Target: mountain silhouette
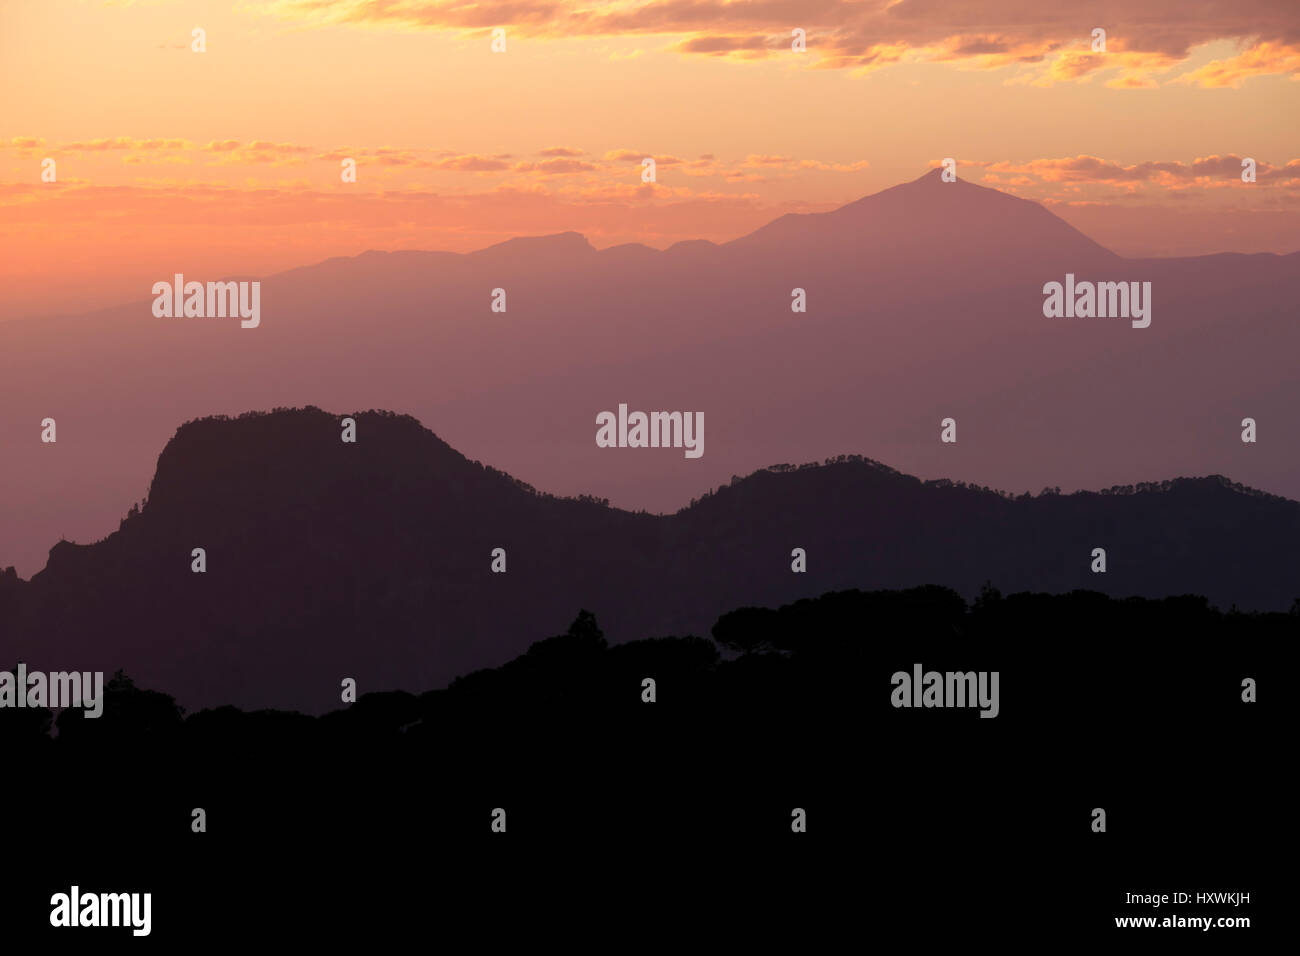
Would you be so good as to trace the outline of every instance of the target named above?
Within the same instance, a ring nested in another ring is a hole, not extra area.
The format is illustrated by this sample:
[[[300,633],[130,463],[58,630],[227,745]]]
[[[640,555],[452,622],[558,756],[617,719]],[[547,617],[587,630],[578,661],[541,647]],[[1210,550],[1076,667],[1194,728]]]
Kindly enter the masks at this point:
[[[1226,871],[1282,872],[1289,844],[1276,839],[1276,821],[1287,801],[1283,694],[1245,703],[1242,677],[1290,673],[1295,615],[1222,613],[1195,597],[1115,600],[1094,592],[1006,595],[984,588],[972,605],[943,587],[899,591],[838,591],[775,608],[736,608],[718,618],[707,637],[664,637],[610,645],[593,613],[580,609],[565,632],[536,641],[508,663],[424,692],[369,692],[318,717],[272,709],[247,712],[228,706],[186,713],[169,694],[118,672],[104,683],[102,718],[86,719],[80,710],[0,708],[0,747],[39,786],[17,787],[5,806],[21,824],[8,841],[27,866],[16,910],[41,912],[88,831],[129,835],[130,853],[92,854],[76,874],[81,886],[181,886],[155,907],[157,936],[246,939],[248,919],[282,920],[286,888],[300,887],[307,912],[330,892],[342,908],[356,906],[358,885],[325,880],[303,886],[273,867],[248,866],[266,848],[315,872],[331,872],[342,847],[356,872],[383,873],[397,845],[413,856],[429,854],[476,893],[511,873],[554,886],[554,859],[591,861],[585,870],[620,873],[616,860],[635,850],[637,891],[651,897],[666,882],[716,902],[720,889],[752,902],[771,898],[775,871],[797,875],[779,897],[801,913],[850,912],[860,891],[843,880],[845,861],[884,858],[897,863],[878,903],[914,923],[935,915],[916,885],[944,890],[943,913],[973,924],[1005,898],[1005,880],[971,880],[969,867],[934,867],[957,847],[965,860],[1001,860],[1009,873],[1060,869],[1064,880],[1032,880],[1017,889],[1012,933],[1041,938],[1069,919],[1076,932],[1113,940],[1114,926],[1095,918],[1099,894],[1122,900],[1134,872],[1209,886]],[[923,667],[978,679],[977,690],[940,708],[894,694],[895,678]],[[237,920],[211,920],[211,899],[236,886],[246,893]],[[1210,751],[1252,768],[1258,786],[1243,787],[1237,774],[1205,772]],[[85,782],[120,775],[124,754],[132,761],[130,780],[85,799]],[[702,844],[737,873],[720,880],[717,866],[681,867]],[[1087,823],[1093,806],[1104,806],[1112,828],[1101,845]],[[1254,928],[1265,926],[1267,896],[1250,903]],[[1033,764],[1032,792],[1014,789],[1028,758]],[[1221,830],[1205,826],[1208,805],[1232,822]],[[207,836],[193,831],[198,806]]]
[[[1276,494],[1300,499],[1300,380],[1293,374],[1300,329],[1291,316],[1300,294],[1300,253],[1138,261],[1112,255],[1040,205],[966,182],[943,183],[936,171],[827,213],[787,216],[729,243],[683,242],[662,251],[632,244],[597,250],[577,233],[515,239],[472,253],[370,251],[263,279],[261,326],[247,331],[229,319],[154,319],[148,298],[84,316],[0,322],[0,442],[6,466],[0,472],[0,561],[28,575],[40,569],[53,539],[97,539],[108,532],[150,481],[149,465],[181,420],[276,407],[387,408],[432,424],[456,449],[558,494],[596,494],[624,508],[671,512],[705,489],[776,462],[820,460],[857,449],[922,478],[955,477],[1013,491],[1107,487],[1147,476],[1224,474]],[[693,461],[672,450],[610,450],[594,446],[595,416],[624,402],[632,409],[701,410],[708,420],[706,453]],[[1082,280],[1152,282],[1152,324],[1136,330],[1125,319],[1047,319],[1042,286],[1069,273]],[[200,282],[223,277],[196,274],[179,249],[174,270]],[[958,442],[939,442],[940,421],[956,419]],[[58,443],[42,444],[40,422],[58,421]],[[1258,442],[1241,442],[1242,420],[1257,421]],[[806,291],[807,313],[791,312],[793,289]],[[507,311],[491,311],[494,289],[504,289]]]
[[[199,420],[182,426],[160,456],[146,503],[123,520],[118,531],[91,546],[61,542],[51,549],[46,568],[25,582],[10,571],[0,576],[0,660],[26,660],[30,669],[126,671],[146,686],[165,687],[186,706],[286,707],[315,713],[337,704],[341,679],[352,677],[363,691],[434,688],[474,669],[501,664],[522,652],[538,631],[561,630],[578,606],[592,609],[612,642],[674,634],[703,634],[727,609],[792,601],[839,589],[942,585],[972,597],[986,580],[1006,591],[1064,592],[1084,588],[1120,597],[1197,594],[1224,608],[1287,610],[1300,593],[1300,503],[1249,490],[1219,477],[1185,479],[1095,493],[1010,496],[946,481],[924,482],[867,459],[845,457],[817,466],[777,466],[734,481],[670,516],[626,512],[594,499],[564,499],[542,494],[505,473],[468,460],[412,418],[381,412],[356,413],[357,443],[341,442],[340,417],[310,408]],[[1106,574],[1090,571],[1097,547],[1106,549]],[[792,572],[793,549],[806,550],[807,572]],[[206,572],[190,570],[195,547],[206,551]],[[506,573],[490,570],[496,548],[505,550]]]
[[[1122,260],[1038,204],[962,180],[943,182],[941,169],[934,169],[917,179],[860,199],[829,212],[785,215],[725,247],[745,255],[762,248],[776,248],[811,262],[840,266],[855,263],[869,274],[885,275],[898,267],[914,271],[918,263],[939,256],[964,273],[963,279],[997,284],[1013,273],[1050,270],[1062,264],[1078,269],[1119,265]]]

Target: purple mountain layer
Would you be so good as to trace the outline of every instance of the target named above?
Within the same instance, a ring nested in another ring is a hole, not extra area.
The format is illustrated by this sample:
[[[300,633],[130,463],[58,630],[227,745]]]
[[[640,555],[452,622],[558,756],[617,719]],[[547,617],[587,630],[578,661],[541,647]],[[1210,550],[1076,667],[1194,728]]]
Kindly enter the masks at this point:
[[[769,464],[864,452],[921,477],[952,477],[1012,491],[1099,487],[1182,474],[1221,474],[1286,497],[1300,498],[1299,254],[1132,261],[1110,253],[1035,203],[932,173],[825,214],[785,216],[727,245],[686,242],[661,251],[630,244],[597,251],[576,233],[511,241],[474,253],[367,253],[265,278],[259,329],[241,329],[237,319],[154,318],[147,289],[137,302],[85,316],[0,322],[0,560],[28,576],[40,568],[53,539],[95,540],[111,530],[149,481],[149,465],[180,420],[273,407],[386,408],[415,416],[464,453],[558,494],[594,493],[624,508],[671,512],[702,491]],[[633,410],[702,412],[706,423],[703,457],[688,460],[680,449],[599,448],[595,417],[623,403]],[[1069,274],[1081,281],[1151,282],[1151,327],[1139,329],[1123,318],[1045,318],[1043,286]],[[57,444],[39,441],[44,418],[57,420]],[[944,418],[956,420],[956,444],[939,441]],[[223,277],[191,274],[180,252],[174,269],[199,282]],[[1240,440],[1246,417],[1256,421],[1258,442]],[[791,311],[793,289],[804,289],[807,312]],[[494,289],[505,289],[506,312],[491,311]]]
[[[50,552],[47,568],[28,581],[0,573],[0,669],[24,659],[30,670],[124,670],[143,686],[162,688],[190,708],[228,704],[321,711],[338,706],[340,681],[353,677],[361,690],[428,690],[476,668],[499,665],[525,651],[538,634],[561,633],[582,607],[593,611],[611,641],[708,632],[720,614],[745,605],[773,606],[833,590],[945,585],[973,598],[986,580],[1006,592],[1093,590],[1116,596],[1199,594],[1223,608],[1300,610],[1300,503],[1252,491],[1218,477],[1187,479],[1097,493],[1013,497],[943,481],[924,482],[865,459],[759,471],[669,516],[620,511],[597,501],[553,498],[462,456],[413,419],[375,412],[356,414],[356,443],[340,442],[339,416],[310,408],[183,425],[162,453],[146,504],[103,541],[86,546],[61,543]],[[194,548],[205,550],[205,573],[191,570]],[[1106,550],[1106,573],[1091,570],[1098,547]],[[792,571],[794,549],[804,550],[806,571]],[[504,574],[492,570],[496,548],[504,551]],[[1054,622],[1044,620],[1042,641],[1052,641]]]

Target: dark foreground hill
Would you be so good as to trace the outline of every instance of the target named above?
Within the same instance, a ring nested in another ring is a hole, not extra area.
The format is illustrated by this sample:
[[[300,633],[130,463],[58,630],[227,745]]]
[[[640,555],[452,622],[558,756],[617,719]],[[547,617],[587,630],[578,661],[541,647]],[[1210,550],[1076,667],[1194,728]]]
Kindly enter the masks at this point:
[[[614,902],[642,914],[710,908],[753,929],[771,927],[770,907],[793,914],[803,937],[819,940],[847,920],[945,927],[959,938],[991,918],[1004,939],[1062,932],[1114,940],[1114,915],[1150,914],[1125,905],[1124,894],[1151,885],[1252,892],[1251,907],[1182,907],[1174,912],[1252,917],[1256,939],[1281,915],[1268,874],[1283,872],[1284,727],[1295,615],[1221,613],[1197,597],[1113,600],[1094,592],[1001,595],[986,589],[970,607],[953,591],[930,586],[899,592],[837,592],[779,608],[740,608],[717,619],[708,638],[664,637],[610,646],[589,612],[500,668],[474,672],[445,689],[368,694],[321,717],[225,707],[184,715],[170,696],[116,677],[98,720],[64,711],[50,739],[50,711],[0,710],[0,746],[20,775],[7,795],[11,853],[23,862],[23,880],[0,904],[7,934],[46,923],[49,897],[76,880],[83,888],[152,890],[158,937],[247,939],[256,922],[303,932],[391,931],[437,909],[440,926],[467,922],[462,906],[544,899],[567,919],[576,899],[601,899],[593,879],[617,889]],[[915,667],[999,675],[997,717],[985,720],[977,707],[920,709],[893,707],[892,674]],[[1091,829],[1097,807],[1109,814],[1106,833]],[[1258,701],[1243,700],[1244,679],[1257,681]],[[645,701],[645,679],[656,681],[656,699]]]
[[[593,499],[556,499],[460,455],[413,419],[375,412],[357,414],[357,443],[340,441],[340,417],[313,408],[197,421],[183,426],[161,454],[146,505],[125,518],[119,531],[92,545],[57,544],[44,571],[25,582],[10,574],[0,578],[0,661],[26,660],[30,669],[126,671],[147,686],[164,687],[189,709],[226,704],[321,712],[337,705],[341,680],[355,678],[361,691],[434,688],[477,668],[501,664],[525,650],[529,634],[561,630],[579,606],[593,610],[614,642],[668,634],[701,634],[730,607],[786,602],[836,589],[945,585],[971,598],[986,580],[1007,591],[1067,592],[1081,587],[1117,596],[1199,594],[1221,608],[1286,611],[1300,593],[1300,503],[1245,490],[1219,477],[1187,479],[1101,493],[1012,497],[945,481],[924,482],[862,458],[770,469],[739,479],[670,516],[623,512]],[[1107,572],[1091,572],[1094,548],[1106,549]],[[206,573],[191,571],[195,548],[206,550]],[[806,551],[807,572],[791,571],[795,548]],[[506,573],[492,573],[493,550],[505,550]]]

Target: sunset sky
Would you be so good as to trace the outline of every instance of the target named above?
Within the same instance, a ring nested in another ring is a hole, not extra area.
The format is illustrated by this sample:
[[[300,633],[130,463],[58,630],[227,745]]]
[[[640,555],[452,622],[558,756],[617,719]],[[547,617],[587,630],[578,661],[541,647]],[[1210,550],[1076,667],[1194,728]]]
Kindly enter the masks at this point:
[[[825,210],[912,178],[951,155],[963,178],[1040,201],[1107,247],[1129,256],[1300,250],[1300,4],[1293,2],[961,2],[957,0],[572,3],[564,0],[465,3],[406,0],[289,0],[266,3],[57,0],[0,4],[0,318],[96,308],[147,296],[151,282],[171,274],[260,275],[370,249],[476,249],[513,236],[579,230],[598,248],[633,240],[661,248],[682,239],[730,240],[786,212]],[[1241,183],[1241,157],[1257,160],[1258,183]],[[657,184],[641,183],[641,158],[657,161]],[[340,182],[340,162],[356,159],[357,183]],[[1091,53],[1092,30],[1105,29],[1107,53]],[[505,29],[506,52],[492,52],[492,28]],[[40,181],[45,158],[56,162],[57,182]],[[191,50],[193,29],[205,30],[206,53]],[[795,28],[806,32],[806,52],[790,50]]]

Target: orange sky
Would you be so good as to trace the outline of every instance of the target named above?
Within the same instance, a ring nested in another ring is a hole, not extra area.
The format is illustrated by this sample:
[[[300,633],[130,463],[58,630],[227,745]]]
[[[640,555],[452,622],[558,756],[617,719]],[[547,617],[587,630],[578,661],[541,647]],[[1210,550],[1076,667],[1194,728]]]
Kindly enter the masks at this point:
[[[538,0],[473,4],[411,0],[284,0],[275,3],[46,1],[0,4],[0,317],[80,310],[146,296],[152,281],[174,273],[261,274],[372,248],[473,249],[516,235],[578,230],[599,247],[634,240],[661,247],[684,238],[732,239],[787,211],[826,209],[911,178],[946,155],[959,159],[962,177],[1041,201],[1102,243],[1127,256],[1300,250],[1300,3],[1186,3],[1167,0],[1055,4],[1000,0],[596,3]],[[1240,157],[1257,160],[1259,182],[1240,182]],[[657,183],[642,184],[640,159],[656,158]],[[357,183],[339,181],[344,157],[357,160]],[[1094,27],[1107,30],[1107,53],[1089,50]],[[491,51],[491,28],[505,28],[506,52]],[[806,31],[807,51],[789,49],[795,28]],[[206,53],[191,50],[194,28],[205,30]],[[40,181],[46,158],[54,160],[57,182]]]

